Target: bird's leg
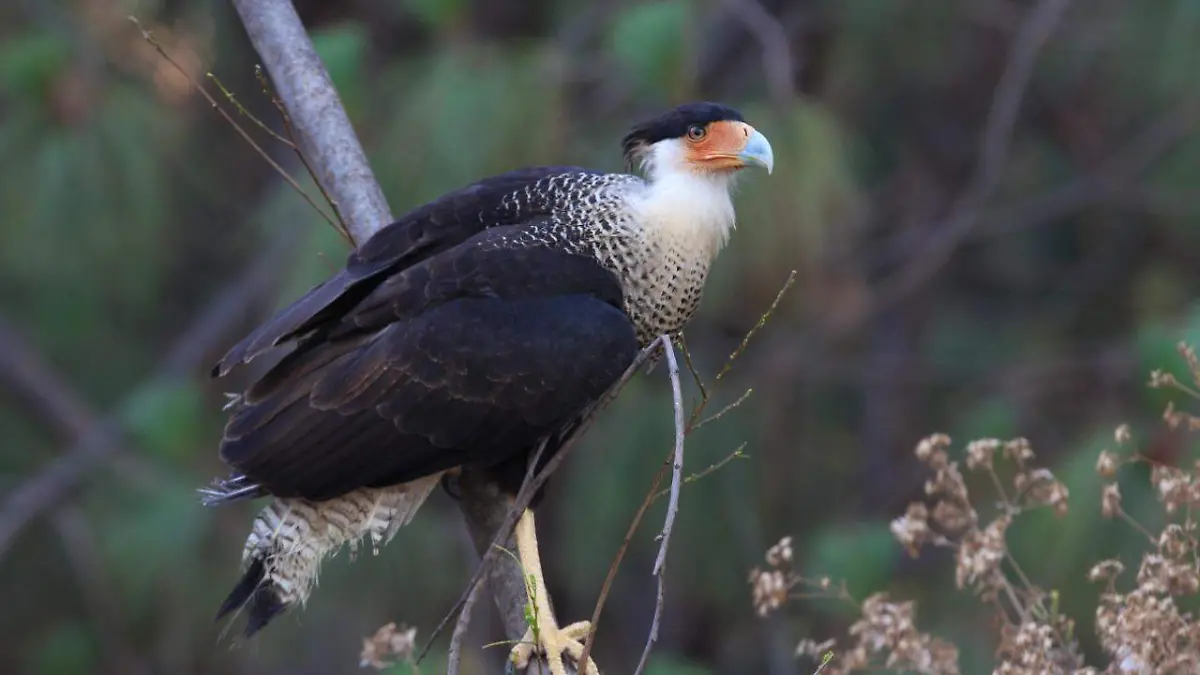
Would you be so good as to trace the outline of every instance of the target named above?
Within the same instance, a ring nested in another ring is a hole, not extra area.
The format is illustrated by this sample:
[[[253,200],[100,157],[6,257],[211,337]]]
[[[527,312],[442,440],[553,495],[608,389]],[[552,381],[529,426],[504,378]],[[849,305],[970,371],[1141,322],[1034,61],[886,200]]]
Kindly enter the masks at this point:
[[[518,554],[529,590],[532,612],[530,629],[512,651],[509,658],[517,669],[525,669],[536,654],[545,655],[551,675],[567,675],[562,654],[567,653],[578,663],[583,651],[582,641],[590,632],[590,622],[583,621],[560,628],[554,618],[542,571],[536,536],[534,515],[531,509],[525,509],[517,524],[515,532]],[[586,675],[600,675],[593,660],[589,657],[586,667],[581,666],[580,671]]]

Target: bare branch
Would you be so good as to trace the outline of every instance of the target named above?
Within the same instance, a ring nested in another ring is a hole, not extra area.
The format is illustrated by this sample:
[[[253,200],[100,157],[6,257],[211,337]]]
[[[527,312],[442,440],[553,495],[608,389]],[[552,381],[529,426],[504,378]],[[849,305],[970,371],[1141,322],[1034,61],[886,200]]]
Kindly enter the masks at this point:
[[[654,645],[658,639],[660,624],[665,602],[665,568],[667,551],[678,511],[678,503],[683,480],[684,447],[685,429],[679,369],[674,349],[668,336],[662,336],[661,341],[668,365],[668,371],[672,387],[675,428],[674,458],[672,465],[672,480],[666,517],[661,537],[661,543],[652,573],[658,578],[655,609],[649,634],[640,661],[633,675],[641,675],[645,668]]]
[[[152,33],[144,28],[136,17],[130,16],[129,20],[137,26],[143,37],[149,44],[155,48],[159,55],[183,75],[206,100],[271,167],[297,192],[305,199],[307,203],[332,225],[337,228],[337,223],[330,218],[289,174],[260,146],[253,139],[246,130],[241,127],[225,109],[220,106],[208,91],[174,60],[157,40]]]
[[[311,162],[321,185],[347,221],[347,227],[356,245],[364,243],[379,229],[392,221],[392,214],[324,65],[317,54],[290,0],[232,0],[252,43],[262,59],[278,94],[299,136],[297,141]]]

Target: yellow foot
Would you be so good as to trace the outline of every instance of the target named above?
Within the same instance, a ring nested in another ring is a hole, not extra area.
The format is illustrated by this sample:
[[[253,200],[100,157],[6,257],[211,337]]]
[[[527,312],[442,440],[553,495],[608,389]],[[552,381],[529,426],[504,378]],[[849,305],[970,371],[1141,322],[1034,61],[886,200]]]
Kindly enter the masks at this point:
[[[551,675],[567,675],[563,655],[568,655],[578,664],[583,652],[583,641],[590,632],[591,622],[583,621],[560,628],[551,621],[546,621],[543,619],[539,621],[537,636],[531,627],[519,644],[512,649],[510,659],[516,669],[521,670],[527,667],[535,655],[545,656]],[[587,666],[579,670],[584,675],[600,675],[596,665],[589,655]]]

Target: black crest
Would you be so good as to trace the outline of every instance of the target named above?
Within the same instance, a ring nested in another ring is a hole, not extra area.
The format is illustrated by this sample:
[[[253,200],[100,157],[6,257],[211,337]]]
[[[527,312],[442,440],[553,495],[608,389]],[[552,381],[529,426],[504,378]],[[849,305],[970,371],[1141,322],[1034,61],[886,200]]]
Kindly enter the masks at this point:
[[[633,163],[639,153],[647,147],[661,140],[682,137],[686,134],[688,127],[694,124],[705,124],[717,121],[744,121],[742,114],[734,109],[720,104],[707,102],[699,102],[682,105],[656,117],[643,122],[633,127],[623,140],[623,152],[627,161]]]

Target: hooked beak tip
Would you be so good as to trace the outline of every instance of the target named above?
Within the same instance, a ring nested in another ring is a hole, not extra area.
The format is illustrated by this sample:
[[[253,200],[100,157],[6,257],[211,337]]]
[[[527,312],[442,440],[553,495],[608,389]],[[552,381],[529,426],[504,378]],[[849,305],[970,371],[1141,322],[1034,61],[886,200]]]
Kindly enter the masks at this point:
[[[748,138],[744,147],[738,156],[745,166],[756,166],[766,169],[768,174],[772,174],[774,162],[772,147],[767,139],[761,132],[754,130]]]

